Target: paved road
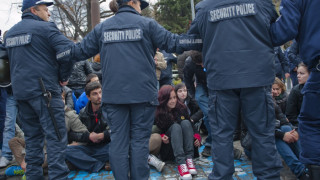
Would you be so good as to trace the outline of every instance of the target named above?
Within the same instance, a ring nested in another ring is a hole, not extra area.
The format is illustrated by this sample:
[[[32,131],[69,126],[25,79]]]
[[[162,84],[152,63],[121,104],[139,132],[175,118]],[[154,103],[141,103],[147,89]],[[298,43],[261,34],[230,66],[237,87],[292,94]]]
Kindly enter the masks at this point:
[[[251,161],[243,154],[240,160],[234,160],[235,171],[234,176],[234,180],[246,180],[257,179],[253,175],[252,170]],[[176,165],[172,162],[168,162],[164,168],[162,173],[157,172],[154,168],[150,168],[150,180],[174,180],[179,179],[178,171]],[[101,180],[114,179],[112,175],[112,171],[101,171],[98,173],[90,173],[83,171],[73,171],[69,173],[69,178],[76,180]],[[195,180],[206,180],[208,176],[212,169],[213,163],[210,156],[209,158],[200,157],[195,160],[196,167],[198,172],[198,174],[192,178]],[[281,172],[281,180],[296,180],[295,176],[291,172],[287,166],[284,166]],[[17,176],[15,177],[7,177],[8,180],[20,180],[22,176]],[[242,149],[240,145],[239,141],[234,142],[235,147]],[[5,169],[1,169],[0,174],[3,174]],[[203,146],[198,150],[202,153]]]

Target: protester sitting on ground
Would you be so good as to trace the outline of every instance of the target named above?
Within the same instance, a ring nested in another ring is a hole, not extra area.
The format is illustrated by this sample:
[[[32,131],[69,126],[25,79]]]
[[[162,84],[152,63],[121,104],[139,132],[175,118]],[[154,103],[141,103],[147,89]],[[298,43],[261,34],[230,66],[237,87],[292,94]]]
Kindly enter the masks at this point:
[[[87,96],[85,92],[83,92],[77,100],[75,104],[75,109],[77,113],[78,115],[80,111],[80,110],[86,106],[88,102],[88,100]],[[98,83],[99,81],[99,79],[97,75],[92,73],[88,75],[86,79],[86,85],[91,82],[97,81]]]
[[[290,122],[290,123],[296,127],[298,127],[298,116],[300,113],[301,106],[302,104],[303,96],[301,93],[301,91],[309,77],[310,72],[309,71],[308,67],[303,63],[298,64],[297,75],[298,82],[299,84],[293,87],[288,97],[286,108],[286,116]]]
[[[82,145],[73,144],[68,146],[66,152],[66,159],[72,164],[79,169],[91,172],[98,172],[102,169],[107,168],[108,164],[106,164],[109,160],[109,149],[110,135],[108,131],[106,121],[102,115],[101,104],[101,99],[102,95],[101,84],[95,80],[94,82],[88,83],[85,88],[85,92],[89,101],[84,109],[81,110],[79,117],[81,121],[87,128],[89,132],[81,133],[75,133],[71,132],[69,136],[77,136],[78,142],[83,142],[87,144],[80,144]]]
[[[16,125],[16,137],[12,138],[9,142],[9,146],[18,164],[25,173],[26,170],[26,163],[24,158],[25,156],[25,144],[24,135],[23,133],[17,124]],[[88,132],[87,128],[82,123],[79,119],[77,114],[66,105],[65,106],[65,119],[67,131],[68,132],[72,131],[73,132],[80,132],[85,133],[83,132]],[[48,164],[46,158],[46,152],[45,155],[45,159],[43,165],[42,163],[42,168],[46,169],[47,167],[48,169]],[[20,174],[12,174],[15,175],[21,175],[21,170],[20,172],[18,167],[10,167],[11,169],[15,169]],[[66,93],[64,90],[62,93],[62,98],[65,104]],[[68,140],[71,141],[77,141],[77,139],[73,138],[74,136],[70,139],[68,135]],[[45,151],[46,147],[45,149],[44,147],[44,153]]]
[[[153,166],[160,172],[162,171],[164,166],[165,166],[165,162],[161,161],[158,157],[160,152],[162,141],[161,135],[158,133],[152,133],[149,140],[149,151],[150,153],[148,157],[148,164]]]
[[[158,130],[161,135],[163,143],[161,147],[160,154],[162,160],[175,160],[178,165],[178,169],[181,179],[192,179],[191,174],[197,174],[197,172],[193,162],[194,152],[194,146],[198,148],[201,144],[201,137],[190,121],[190,117],[186,106],[176,99],[177,97],[173,87],[170,85],[165,85],[160,88],[158,95],[159,106],[157,107],[155,119],[155,124]]]
[[[288,166],[293,173],[295,174],[298,179],[302,180],[306,180],[308,176],[307,174],[307,170],[305,166],[305,165],[300,162],[299,157],[301,147],[300,145],[299,136],[297,128],[292,125],[286,117],[285,115],[282,111],[280,106],[278,106],[277,102],[278,101],[273,98],[274,102],[276,118],[276,128],[275,135],[276,139],[275,139],[277,149],[282,158]]]
[[[281,109],[282,113],[284,113],[285,115],[287,99],[286,87],[284,83],[278,78],[276,76],[274,83],[272,85],[272,96],[277,104]]]
[[[185,84],[184,83],[180,83],[175,86],[175,91],[177,95],[178,99],[181,103],[185,104],[188,109],[188,112],[190,117],[190,121],[194,123],[197,123],[202,117],[203,119],[203,114],[194,98],[191,97],[188,92]]]

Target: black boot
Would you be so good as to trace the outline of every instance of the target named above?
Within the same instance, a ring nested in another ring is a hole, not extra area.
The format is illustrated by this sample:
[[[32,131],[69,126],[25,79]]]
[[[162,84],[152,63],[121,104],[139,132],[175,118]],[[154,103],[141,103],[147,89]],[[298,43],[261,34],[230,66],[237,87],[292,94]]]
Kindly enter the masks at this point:
[[[316,165],[307,165],[308,171],[309,169],[310,180],[320,180],[320,166]]]

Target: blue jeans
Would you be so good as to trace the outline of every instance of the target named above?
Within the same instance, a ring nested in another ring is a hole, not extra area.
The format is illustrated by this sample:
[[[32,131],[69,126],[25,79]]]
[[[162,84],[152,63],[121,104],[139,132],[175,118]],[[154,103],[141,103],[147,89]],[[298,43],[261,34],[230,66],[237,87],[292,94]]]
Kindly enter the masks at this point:
[[[204,145],[206,146],[210,146],[211,148],[212,141],[211,130],[210,125],[208,119],[208,92],[206,87],[205,87],[201,84],[197,84],[195,95],[195,98],[199,106],[199,107],[203,113],[204,117],[203,116],[203,121],[208,132],[208,136],[207,137]]]
[[[8,94],[7,99],[6,108],[6,112],[5,125],[3,133],[3,141],[2,152],[2,156],[6,157],[8,160],[12,160],[12,154],[10,149],[8,143],[15,135],[15,127],[16,119],[18,111],[18,104],[16,100],[13,96]]]
[[[95,173],[100,171],[104,167],[106,162],[109,161],[109,144],[101,144],[103,145],[89,146],[82,145],[76,146],[68,146],[66,152],[66,159],[79,169]]]
[[[170,127],[166,133],[169,136],[171,145],[174,153],[175,159],[178,165],[185,164],[187,159],[193,158],[194,153],[194,149],[193,140],[194,142],[193,131],[192,126],[189,120],[182,120],[180,124],[176,123],[175,123]]]
[[[7,92],[5,88],[0,88],[0,147],[2,150],[3,139],[3,135],[4,125],[6,114],[6,106]]]
[[[305,167],[300,161],[299,159],[300,147],[300,141],[299,141],[292,143],[287,143],[281,139],[276,138],[276,146],[279,153],[291,170],[297,177],[301,176],[304,171]],[[282,126],[281,127],[281,131],[284,132],[288,132],[292,130],[292,129],[290,126],[286,125]]]

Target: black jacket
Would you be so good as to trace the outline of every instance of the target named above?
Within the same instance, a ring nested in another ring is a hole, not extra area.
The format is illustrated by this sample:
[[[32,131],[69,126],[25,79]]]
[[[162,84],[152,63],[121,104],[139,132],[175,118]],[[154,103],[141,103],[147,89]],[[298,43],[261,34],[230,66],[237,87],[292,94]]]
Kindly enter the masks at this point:
[[[275,102],[274,104],[276,120],[281,122],[277,123],[279,124],[276,123],[275,137],[281,139],[283,139],[285,132],[282,132],[280,128],[283,125],[287,125],[291,126],[291,125],[287,120],[286,116],[282,112],[280,106],[278,106]]]
[[[91,64],[92,70],[93,68],[93,73],[97,75],[100,81],[101,82],[102,82],[102,78],[101,65],[99,62],[94,62]]]
[[[68,86],[69,87],[72,89],[82,89],[85,87],[86,83],[86,79],[87,75],[93,72],[93,71],[90,64],[86,59],[85,61],[81,61],[74,64],[73,68],[72,73],[69,79]]]
[[[206,74],[206,73],[202,67],[201,65],[198,65],[193,62],[191,58],[191,56],[190,56],[186,59],[184,69],[183,68],[184,75],[184,80],[190,96],[193,97],[195,97],[195,92],[194,79],[193,81],[194,75],[196,78],[196,82],[197,84],[201,84],[204,86],[202,87],[207,87]]]
[[[298,116],[300,113],[300,111],[303,99],[303,94],[302,96],[301,91],[304,86],[304,85],[299,84],[295,86],[294,86],[291,91],[287,100],[286,111],[286,115],[292,125],[298,127]]]
[[[191,118],[194,122],[195,123],[199,121],[204,116],[202,111],[200,109],[197,103],[194,98],[193,98],[189,96],[188,96],[186,100],[186,102],[185,100],[187,106],[190,111],[190,120]]]
[[[275,101],[277,105],[281,108],[282,113],[286,114],[284,113],[286,113],[286,108],[287,100],[288,96],[286,92],[283,93],[277,97],[275,97]]]
[[[99,145],[103,144],[108,143],[112,140],[110,140],[110,135],[107,128],[108,126],[106,122],[102,116],[102,112],[101,107],[95,114],[92,112],[91,101],[89,101],[86,106],[86,107],[81,110],[79,116],[79,118],[81,121],[87,128],[90,133],[92,132],[99,133],[104,133],[104,140],[99,143],[94,143],[89,140],[89,133],[75,133],[73,132],[69,133],[69,137],[73,138],[73,140],[80,142],[87,142],[87,145],[91,145],[91,146],[95,145]]]

